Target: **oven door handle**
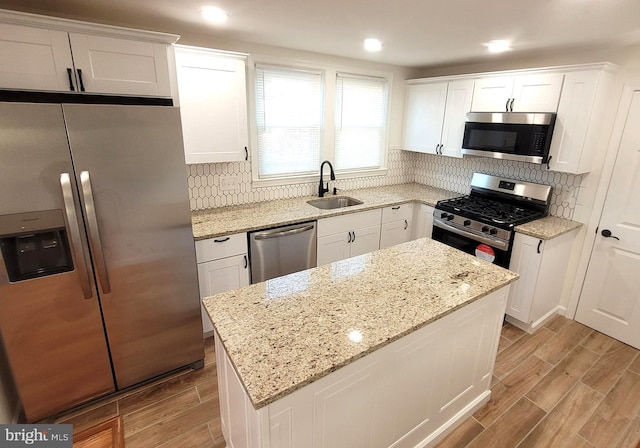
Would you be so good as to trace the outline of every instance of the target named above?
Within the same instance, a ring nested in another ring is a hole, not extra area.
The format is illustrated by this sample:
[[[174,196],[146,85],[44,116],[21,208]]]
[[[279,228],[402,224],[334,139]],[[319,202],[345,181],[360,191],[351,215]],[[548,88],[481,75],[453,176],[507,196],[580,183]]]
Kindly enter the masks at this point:
[[[465,231],[459,229],[453,226],[447,224],[439,220],[434,219],[433,226],[438,227],[445,230],[450,232],[473,240],[478,242],[487,244],[492,246],[500,250],[507,251],[508,249],[508,243],[501,240],[497,240],[486,237]]]

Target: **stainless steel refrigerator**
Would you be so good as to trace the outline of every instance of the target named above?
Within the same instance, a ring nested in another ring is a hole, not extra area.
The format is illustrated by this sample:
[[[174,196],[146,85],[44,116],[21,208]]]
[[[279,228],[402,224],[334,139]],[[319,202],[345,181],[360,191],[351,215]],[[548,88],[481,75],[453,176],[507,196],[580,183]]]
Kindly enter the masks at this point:
[[[195,253],[192,234],[179,112],[178,108],[163,106],[141,106],[15,103],[2,102],[0,110],[0,335],[27,420],[33,422],[87,401],[187,365],[199,366],[204,356]]]

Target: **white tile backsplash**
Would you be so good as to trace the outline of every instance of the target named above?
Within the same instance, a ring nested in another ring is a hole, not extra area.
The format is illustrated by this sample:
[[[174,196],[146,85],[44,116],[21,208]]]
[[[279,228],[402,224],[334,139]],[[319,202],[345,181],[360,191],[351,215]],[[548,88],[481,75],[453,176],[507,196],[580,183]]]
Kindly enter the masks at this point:
[[[250,161],[220,163],[188,165],[187,170],[191,210],[197,210],[278,199],[307,196],[317,194],[318,182],[278,186],[253,188],[251,184],[251,166]],[[388,170],[386,175],[345,179],[341,179],[331,182],[330,188],[336,187],[340,190],[348,190],[414,182],[414,169],[410,159],[416,158],[413,153],[394,148],[389,150]],[[224,190],[220,189],[221,177],[232,176],[239,176],[239,184],[237,190]]]
[[[474,171],[520,180],[551,185],[553,189],[550,214],[569,219],[573,218],[576,203],[580,203],[578,194],[584,176],[552,172],[543,165],[477,157],[467,157],[460,159],[436,155],[409,152],[392,147],[389,152],[388,171],[386,175],[337,180],[331,184],[331,188],[336,187],[340,190],[348,190],[415,182],[464,194],[468,194],[470,190],[470,182]],[[251,188],[251,165],[249,161],[190,165],[187,170],[191,211],[286,198],[300,197],[317,194],[318,182],[280,186]],[[239,183],[236,189],[223,191],[220,187],[222,178],[236,175]]]

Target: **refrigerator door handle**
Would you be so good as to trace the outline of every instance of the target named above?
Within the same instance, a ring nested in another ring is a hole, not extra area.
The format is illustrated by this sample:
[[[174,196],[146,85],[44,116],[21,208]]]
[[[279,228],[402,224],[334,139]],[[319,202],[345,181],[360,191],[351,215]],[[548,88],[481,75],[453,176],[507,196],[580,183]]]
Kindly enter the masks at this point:
[[[89,299],[93,298],[91,287],[91,281],[87,267],[85,257],[82,249],[81,238],[73,196],[70,177],[70,173],[61,173],[60,180],[65,208],[66,215],[69,227],[71,248],[74,253],[84,298]]]
[[[85,211],[87,220],[90,245],[95,257],[95,262],[102,291],[105,294],[109,294],[111,290],[100,236],[91,184],[89,172],[83,170],[80,174],[81,188],[84,200]]]

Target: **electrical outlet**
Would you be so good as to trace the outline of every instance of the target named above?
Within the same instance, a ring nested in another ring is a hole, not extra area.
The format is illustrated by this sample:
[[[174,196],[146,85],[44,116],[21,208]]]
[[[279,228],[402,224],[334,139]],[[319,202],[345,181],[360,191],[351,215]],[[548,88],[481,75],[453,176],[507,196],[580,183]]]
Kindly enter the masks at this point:
[[[220,190],[224,191],[239,190],[239,175],[228,175],[226,176],[220,176]]]

